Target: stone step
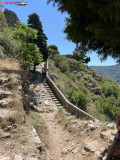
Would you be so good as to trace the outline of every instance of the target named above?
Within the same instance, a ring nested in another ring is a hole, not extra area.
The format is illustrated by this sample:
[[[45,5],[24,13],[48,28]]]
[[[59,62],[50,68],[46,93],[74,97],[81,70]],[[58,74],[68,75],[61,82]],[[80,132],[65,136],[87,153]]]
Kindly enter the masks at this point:
[[[55,102],[56,105],[61,105],[61,103],[59,102]]]
[[[51,94],[55,94],[51,91],[48,91],[50,95]]]
[[[55,97],[55,95],[54,94],[50,94],[51,97]]]
[[[11,94],[11,92],[7,91],[0,91],[0,100],[5,99],[3,98],[8,98]]]
[[[54,96],[54,93],[53,92],[49,92],[49,94],[53,94]]]
[[[51,96],[52,99],[56,99],[56,97],[55,96]]]
[[[48,86],[45,86],[45,87],[47,90],[52,89]]]
[[[50,86],[49,85],[45,85],[46,88],[50,88]]]
[[[52,93],[49,93],[50,96],[56,96]]]
[[[60,103],[55,105],[59,106],[62,106]]]
[[[52,90],[51,89],[47,89],[48,92],[52,92]]]
[[[60,101],[56,98],[51,98],[55,101]]]
[[[61,105],[61,103],[60,102],[56,102],[56,105]]]

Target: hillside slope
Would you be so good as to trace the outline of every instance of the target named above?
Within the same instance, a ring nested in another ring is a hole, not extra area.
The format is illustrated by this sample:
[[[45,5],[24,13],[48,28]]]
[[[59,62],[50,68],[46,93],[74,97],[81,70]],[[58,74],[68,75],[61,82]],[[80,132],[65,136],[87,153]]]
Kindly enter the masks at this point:
[[[89,67],[93,69],[99,74],[105,76],[107,76],[111,79],[116,80],[119,84],[120,82],[120,65],[114,65],[110,66],[91,66]]]
[[[116,101],[114,100],[119,97],[119,92],[120,88],[119,88],[117,83],[104,76],[101,76],[97,74],[94,70],[80,62],[70,58],[66,58],[61,55],[56,55],[54,58],[49,60],[49,74],[51,78],[57,86],[69,100],[69,101],[85,111],[99,119],[99,118],[103,120],[104,119],[108,118],[109,119],[114,119],[117,111],[117,107],[120,100]],[[110,101],[115,101],[114,105],[116,106],[116,110],[115,111],[113,105],[109,105]],[[112,94],[114,96],[111,98]],[[115,95],[116,93],[117,97]]]

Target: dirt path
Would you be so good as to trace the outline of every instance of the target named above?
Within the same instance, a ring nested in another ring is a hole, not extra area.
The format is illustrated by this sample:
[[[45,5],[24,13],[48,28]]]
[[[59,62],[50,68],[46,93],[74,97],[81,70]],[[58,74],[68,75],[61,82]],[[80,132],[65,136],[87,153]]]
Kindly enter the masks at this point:
[[[81,155],[79,151],[81,150],[81,145],[79,142],[79,141],[76,136],[70,134],[68,131],[64,130],[62,126],[58,123],[56,118],[55,117],[56,113],[57,115],[57,107],[53,100],[52,99],[47,91],[47,90],[43,84],[40,84],[40,95],[41,95],[39,100],[41,104],[39,107],[41,110],[40,116],[45,120],[47,128],[48,128],[49,144],[49,149],[48,147],[47,152],[49,159],[50,160],[82,160],[82,159]],[[52,112],[50,111],[52,108]]]
[[[77,134],[70,133],[66,130],[64,128],[61,124],[59,124],[57,119],[55,117],[56,113],[57,115],[58,108],[53,99],[52,100],[53,94],[51,97],[51,92],[49,86],[45,87],[43,83],[39,81],[35,91],[37,94],[38,106],[37,106],[40,112],[40,116],[44,119],[48,130],[48,134],[49,148],[46,148],[48,160],[96,160],[98,159],[96,155],[96,154],[100,154],[99,150],[104,150],[103,146],[105,146],[104,141],[101,141],[101,139],[99,136],[99,130],[94,131],[90,131],[90,129],[88,134],[87,132],[87,127],[82,130],[83,131],[79,130],[82,132],[78,137]],[[86,152],[83,148],[84,148],[84,144],[88,144],[88,145],[92,144],[93,145],[89,147],[92,147],[95,152],[91,151]],[[79,120],[81,122],[77,124],[80,126],[79,127],[83,128],[83,122]],[[37,71],[41,74],[40,70]],[[73,126],[76,126],[76,124],[73,124]],[[99,142],[96,141],[99,139]],[[48,91],[49,89],[49,93]],[[82,123],[82,127],[81,125]]]
[[[48,150],[48,156],[50,159],[51,160],[82,160],[82,157],[80,155],[79,150],[81,146],[80,145],[76,137],[75,136],[71,136],[67,131],[63,130],[62,126],[57,123],[55,117],[56,111],[52,112],[54,113],[44,113],[41,115],[45,120],[48,130],[49,134],[49,138],[50,146]]]

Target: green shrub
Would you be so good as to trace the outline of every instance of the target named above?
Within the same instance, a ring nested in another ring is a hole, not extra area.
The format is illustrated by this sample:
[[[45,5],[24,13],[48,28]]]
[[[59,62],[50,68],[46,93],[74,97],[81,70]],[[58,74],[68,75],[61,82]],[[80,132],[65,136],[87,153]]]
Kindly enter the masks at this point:
[[[109,97],[113,95],[113,96],[117,98],[119,95],[120,89],[115,81],[111,82],[104,82],[104,83],[101,89],[101,95],[102,93],[105,97]]]
[[[61,87],[60,83],[55,83],[56,86],[60,89],[61,89]]]
[[[73,73],[69,72],[69,78],[74,81],[75,81],[76,77],[74,73],[72,72]]]
[[[5,56],[1,49],[0,50],[0,59],[4,59],[5,57]]]
[[[66,72],[69,71],[69,65],[66,61],[62,61],[61,63],[60,61],[59,67],[62,72]]]
[[[93,70],[92,77],[95,78],[96,76],[96,74],[97,72]]]
[[[54,58],[55,64],[58,68],[60,63],[60,62],[64,61],[65,57],[61,55],[57,54],[57,56],[56,54]]]
[[[116,115],[119,114],[120,110],[120,96],[117,100],[113,95],[109,97],[102,96],[102,98],[96,101],[96,106],[99,112],[102,114],[107,115],[105,116],[112,120],[115,120]]]
[[[83,110],[86,110],[86,105],[88,101],[88,97],[87,96],[84,92],[83,90],[77,91],[76,91],[72,89],[70,89],[69,92],[69,96],[71,103],[75,104],[76,106]]]

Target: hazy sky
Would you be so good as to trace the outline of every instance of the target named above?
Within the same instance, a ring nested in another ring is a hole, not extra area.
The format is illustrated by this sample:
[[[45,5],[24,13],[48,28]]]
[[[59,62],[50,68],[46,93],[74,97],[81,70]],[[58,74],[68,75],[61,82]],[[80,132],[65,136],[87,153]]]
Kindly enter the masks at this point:
[[[71,54],[75,47],[75,44],[65,39],[65,35],[66,36],[63,32],[63,30],[65,26],[65,17],[69,16],[66,13],[62,14],[58,11],[57,12],[57,8],[52,6],[52,4],[47,5],[47,0],[27,0],[24,2],[28,2],[28,5],[26,6],[18,6],[14,4],[4,4],[4,8],[7,8],[15,12],[17,15],[20,21],[25,23],[26,25],[27,23],[28,15],[33,13],[33,12],[37,13],[40,17],[40,21],[42,22],[44,32],[48,38],[48,45],[53,44],[57,45],[59,50],[60,54]],[[87,65],[114,65],[115,63],[115,61],[111,58],[110,57],[105,61],[102,64],[98,57],[96,53],[95,52],[88,55],[91,57],[91,62]],[[15,0],[6,0],[9,1],[15,2]]]

